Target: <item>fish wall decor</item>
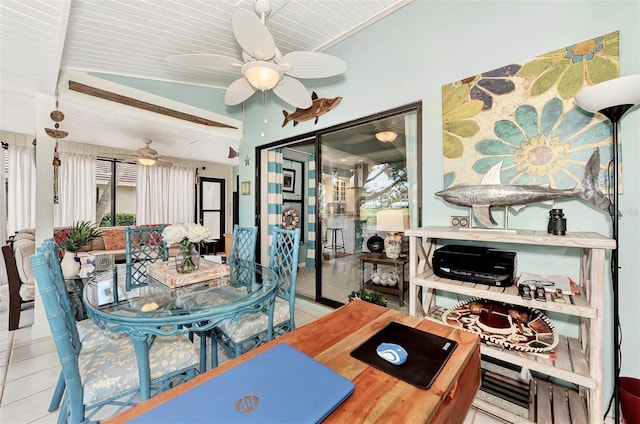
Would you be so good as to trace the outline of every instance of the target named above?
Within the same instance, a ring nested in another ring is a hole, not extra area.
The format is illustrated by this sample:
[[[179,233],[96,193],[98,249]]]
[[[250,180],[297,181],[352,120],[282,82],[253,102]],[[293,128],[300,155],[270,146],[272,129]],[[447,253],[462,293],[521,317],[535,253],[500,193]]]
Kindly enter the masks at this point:
[[[610,214],[614,213],[610,200],[598,189],[598,181],[600,162],[600,156],[599,149],[595,149],[587,162],[583,176],[577,185],[571,189],[552,189],[547,185],[506,185],[501,183],[500,176],[502,162],[498,163],[491,168],[484,177],[480,185],[459,185],[434,193],[446,201],[453,204],[472,208],[474,215],[480,223],[487,227],[492,227],[497,225],[491,213],[490,207],[495,206],[510,207],[516,211],[520,210],[530,203],[539,203],[552,204],[557,199],[577,197],[585,200]]]
[[[296,126],[300,122],[309,120],[315,118],[315,124],[317,124],[319,116],[324,114],[336,107],[341,101],[343,97],[327,98],[319,98],[314,90],[312,94],[312,106],[306,109],[297,108],[295,111],[290,113],[283,109],[284,119],[282,126],[283,128],[289,121],[293,121],[293,126]]]

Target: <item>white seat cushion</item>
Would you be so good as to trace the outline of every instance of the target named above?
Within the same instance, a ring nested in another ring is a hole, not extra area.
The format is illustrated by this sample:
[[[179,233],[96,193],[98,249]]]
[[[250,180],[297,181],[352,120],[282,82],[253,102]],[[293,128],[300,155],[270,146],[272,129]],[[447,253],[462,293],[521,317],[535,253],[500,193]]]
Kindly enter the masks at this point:
[[[110,343],[114,340],[127,337],[126,333],[120,332],[118,333],[99,328],[91,319],[86,319],[75,323],[79,334],[79,339],[82,345],[82,349],[85,350]]]
[[[90,404],[113,397],[126,390],[139,386],[139,376],[135,350],[129,337],[120,337],[122,338],[111,339],[110,342],[93,348],[81,350],[78,360],[79,369],[83,384],[84,404]],[[185,335],[178,334],[169,336],[157,336],[149,351],[150,373],[152,379],[186,368],[197,366],[199,360],[197,348]]]
[[[218,328],[228,335],[234,342],[239,342],[253,335],[267,330],[268,324],[268,316],[264,313],[255,313],[253,314],[247,314],[241,317],[240,321],[234,322],[230,320],[225,320],[218,325]],[[278,297],[276,297],[273,322],[275,326],[289,320],[289,303]]]
[[[29,301],[34,299],[35,295],[36,281],[34,272],[30,262],[30,256],[35,253],[35,241],[25,238],[13,242],[13,251],[18,272],[22,284],[20,288],[20,296],[23,301]]]

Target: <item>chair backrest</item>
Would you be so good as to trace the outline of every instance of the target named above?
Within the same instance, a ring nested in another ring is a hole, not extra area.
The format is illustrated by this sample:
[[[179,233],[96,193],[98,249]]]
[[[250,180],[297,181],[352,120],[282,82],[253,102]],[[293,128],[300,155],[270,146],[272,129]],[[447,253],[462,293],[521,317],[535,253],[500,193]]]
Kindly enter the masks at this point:
[[[69,321],[69,326],[72,330],[72,336],[74,345],[78,346],[78,350],[81,345],[76,325],[75,315],[71,306],[69,298],[69,291],[62,272],[60,260],[58,254],[58,247],[53,238],[44,239],[42,246],[37,250],[44,252],[48,258],[50,270],[53,274],[53,284],[61,296],[65,296],[69,301],[63,303],[62,307],[64,308],[65,316]]]
[[[11,245],[2,246],[2,252],[5,264],[7,275],[9,295],[9,331],[13,331],[19,327],[20,313],[21,307],[23,300],[20,294],[20,288],[22,284],[17,267],[12,247]]]
[[[66,411],[70,422],[84,422],[85,411],[83,401],[83,391],[78,364],[78,356],[81,348],[74,319],[68,320],[69,313],[71,309],[70,302],[62,274],[57,263],[57,254],[55,259],[57,266],[52,266],[53,262],[50,257],[52,248],[45,242],[30,259],[36,278],[43,304],[59,357],[66,386],[66,393],[68,402]],[[66,289],[60,290],[61,286]]]
[[[149,262],[153,263],[159,260],[168,261],[168,249],[162,237],[162,233],[167,225],[159,225],[155,226],[125,227],[126,278],[126,290],[146,284],[146,263]]]
[[[254,274],[255,254],[257,239],[258,227],[241,227],[236,224],[233,230],[231,251],[230,257],[226,260],[230,267],[230,277],[231,281],[251,281],[251,275],[245,275],[245,273]]]
[[[272,242],[270,248],[269,268],[275,273],[275,277],[278,282],[278,289],[277,296],[289,302],[290,316],[293,320],[295,304],[295,297],[300,239],[300,229],[288,230],[281,228],[275,228],[273,234]]]

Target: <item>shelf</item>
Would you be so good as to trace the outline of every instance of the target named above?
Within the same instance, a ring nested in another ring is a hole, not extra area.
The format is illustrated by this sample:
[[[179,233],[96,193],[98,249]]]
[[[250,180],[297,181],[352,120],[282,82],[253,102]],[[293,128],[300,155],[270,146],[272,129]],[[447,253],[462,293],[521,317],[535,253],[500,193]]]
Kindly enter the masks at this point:
[[[597,310],[590,305],[583,293],[579,296],[563,295],[565,302],[555,302],[551,300],[551,296],[547,293],[547,301],[543,302],[535,300],[529,300],[523,299],[519,296],[517,286],[515,285],[508,287],[494,287],[486,285],[453,280],[436,276],[431,269],[426,272],[415,276],[414,279],[416,285],[438,290],[453,292],[470,296],[522,306],[541,310],[557,312],[591,319],[597,317]]]
[[[505,231],[497,230],[470,229],[453,227],[423,227],[404,231],[406,236],[413,236],[425,238],[436,238],[441,239],[507,243],[564,247],[570,247],[596,249],[615,249],[615,240],[594,232],[567,232],[565,236],[556,236],[540,230],[509,230]]]
[[[393,286],[388,286],[378,285],[374,284],[371,280],[369,280],[364,283],[364,287],[367,289],[387,294],[398,295],[400,290],[397,284]]]
[[[437,292],[447,292],[572,316],[579,317],[579,339],[560,335],[554,359],[542,354],[529,354],[482,343],[480,351],[483,355],[521,367],[525,366],[539,374],[580,386],[579,392],[538,380],[537,386],[535,414],[538,422],[588,422],[592,424],[601,423],[605,399],[601,383],[603,376],[602,355],[604,292],[605,285],[606,251],[616,248],[615,240],[593,232],[569,232],[564,236],[555,236],[539,230],[491,230],[445,227],[423,227],[405,231],[405,235],[410,237],[410,285],[409,312],[416,316],[419,309],[423,312],[434,306]],[[580,249],[579,282],[580,295],[563,295],[564,302],[554,302],[548,293],[545,302],[524,299],[519,296],[517,286],[497,287],[438,277],[432,272],[431,261],[436,245],[450,240],[461,240],[484,244],[507,243],[565,249],[570,248]],[[521,417],[513,416],[498,406],[487,403],[485,399],[476,399],[474,406],[501,417],[507,416],[514,422],[523,422]]]
[[[531,370],[543,373],[582,386],[592,389],[596,387],[596,380],[591,376],[587,359],[583,351],[579,340],[565,336],[559,334],[559,341],[555,351],[556,360],[550,359],[550,355],[544,354],[527,353],[481,343],[481,354],[509,363],[521,366],[525,366]],[[427,318],[444,325],[449,325],[441,320]]]

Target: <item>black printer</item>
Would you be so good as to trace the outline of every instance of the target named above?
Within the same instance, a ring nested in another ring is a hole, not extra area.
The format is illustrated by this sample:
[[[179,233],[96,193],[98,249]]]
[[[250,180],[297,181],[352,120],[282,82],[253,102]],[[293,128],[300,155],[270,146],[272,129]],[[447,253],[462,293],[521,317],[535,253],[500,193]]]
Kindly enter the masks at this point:
[[[496,250],[488,247],[459,245],[447,245],[435,250],[432,261],[434,274],[441,277],[492,286],[505,287],[513,285],[516,275],[516,252]]]

